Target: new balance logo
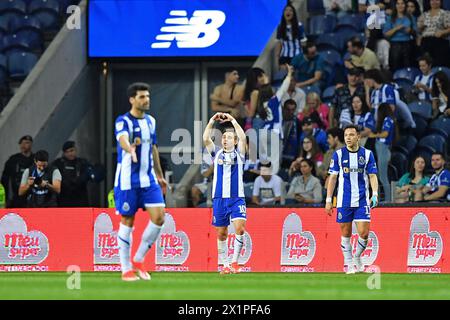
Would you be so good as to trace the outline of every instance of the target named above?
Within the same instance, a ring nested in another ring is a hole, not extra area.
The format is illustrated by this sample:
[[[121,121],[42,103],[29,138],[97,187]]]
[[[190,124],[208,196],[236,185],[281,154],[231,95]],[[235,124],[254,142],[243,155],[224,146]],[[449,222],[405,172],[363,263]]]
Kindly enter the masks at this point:
[[[156,42],[152,43],[151,47],[154,49],[169,49],[175,39],[178,48],[206,48],[211,46],[219,40],[220,36],[219,28],[224,24],[226,17],[222,11],[214,10],[196,10],[190,19],[188,19],[186,10],[173,10],[169,12],[171,17],[165,20],[166,26],[161,28],[161,34],[156,36]]]

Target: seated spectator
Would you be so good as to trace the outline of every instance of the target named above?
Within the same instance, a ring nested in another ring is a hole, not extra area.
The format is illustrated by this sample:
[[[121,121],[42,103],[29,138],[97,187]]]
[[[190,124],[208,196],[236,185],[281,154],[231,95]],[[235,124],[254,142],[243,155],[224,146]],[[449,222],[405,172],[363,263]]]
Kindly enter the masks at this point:
[[[327,15],[333,15],[337,17],[338,18],[342,17],[350,13],[352,9],[352,1],[350,0],[323,0],[325,11]]]
[[[432,99],[433,115],[433,119],[443,115],[450,117],[450,104],[449,100],[450,96],[450,81],[447,76],[443,71],[439,71],[433,76],[432,89]]]
[[[303,140],[301,150],[297,158],[291,165],[289,171],[289,176],[291,176],[300,169],[300,163],[303,159],[307,159],[312,160],[315,165],[315,169],[322,164],[323,158],[323,154],[317,144],[315,139],[311,136],[306,136]]]
[[[346,68],[351,69],[356,67],[360,67],[367,71],[371,69],[380,69],[380,64],[377,57],[373,51],[366,47],[365,47],[363,43],[359,37],[356,36],[352,38],[347,42],[347,47],[348,51],[351,55],[349,59],[344,62]]]
[[[302,128],[300,120],[295,116],[296,104],[294,100],[287,100],[283,105],[283,142],[282,161],[281,168],[289,168],[292,162],[294,161],[298,154],[298,150],[300,149],[300,140],[301,132]]]
[[[327,130],[329,126],[329,120],[328,118],[329,108],[326,104],[322,102],[319,95],[315,92],[310,92],[307,96],[306,101],[306,105],[303,111],[298,114],[298,119],[303,122],[304,117],[309,117],[314,118],[319,128]]]
[[[297,175],[292,181],[286,198],[294,201],[287,201],[287,203],[300,203],[304,204],[321,203],[323,198],[322,190],[322,186],[319,179],[315,175],[314,168],[314,164],[312,160],[308,159],[303,159],[300,163],[300,169],[301,175]]]
[[[296,86],[296,81],[294,77],[292,77],[287,92],[285,92],[281,99],[282,105],[284,105],[287,100],[294,100],[296,104],[295,116],[296,115],[304,110],[304,109],[306,102],[306,95],[304,91]]]
[[[317,177],[324,181],[327,179],[329,166],[334,152],[339,149],[344,148],[344,134],[342,128],[332,128],[327,130],[327,141],[330,148],[323,156],[323,161],[318,167],[317,173]],[[326,182],[324,185],[327,186]]]
[[[409,172],[405,173],[400,179],[397,183],[395,193],[396,197],[395,202],[400,203],[413,202],[420,198],[422,191],[423,187],[429,182],[429,177],[425,176],[425,171],[426,163],[425,159],[421,156],[416,156],[414,160],[411,165]]]
[[[352,110],[344,110],[341,114],[340,123],[340,127],[344,129],[347,125],[352,124],[356,125],[360,127],[360,137],[361,137],[359,142],[360,146],[364,146],[370,134],[375,131],[375,121],[368,107],[364,97],[358,96],[354,96],[352,102]]]
[[[416,76],[414,83],[414,89],[417,96],[419,100],[431,101],[432,100],[431,96],[432,92],[433,74],[432,69],[432,59],[427,53],[418,59],[418,62],[421,73],[420,75]]]
[[[313,136],[315,140],[319,146],[322,152],[326,152],[327,151],[329,147],[327,143],[327,136],[325,131],[317,127],[317,123],[315,119],[310,117],[305,117],[302,122],[302,131],[300,139],[301,144],[303,143],[303,139],[307,136]]]
[[[284,9],[281,21],[277,28],[277,33],[276,37],[277,41],[275,49],[276,61],[277,59],[279,69],[285,68],[285,64],[290,64],[293,57],[302,53],[302,49],[301,45],[305,43],[307,40],[304,28],[301,22],[299,22],[297,16],[295,8],[291,4],[287,4]]]
[[[243,179],[244,183],[253,183],[260,174],[259,165],[260,167],[260,161],[257,159],[254,161],[250,159],[246,159],[243,170]]]
[[[256,178],[254,183],[252,199],[252,203],[256,205],[271,205],[280,204],[281,198],[282,179],[277,175],[272,174],[271,163],[265,164],[260,164],[260,176]]]
[[[428,52],[432,58],[435,65],[438,66],[444,66],[449,67],[450,65],[449,59],[450,53],[450,46],[447,38],[450,34],[450,12],[445,10],[441,9],[442,4],[442,0],[434,0],[430,2],[431,8],[420,16],[417,23],[419,33],[421,37],[421,49],[423,53]]]
[[[396,0],[392,15],[386,17],[386,22],[383,27],[384,36],[390,41],[389,58],[389,67],[392,72],[399,69],[412,66],[412,52],[410,40],[411,40],[411,34],[415,33],[416,27],[414,20],[406,11],[406,5],[405,0]]]
[[[225,82],[215,87],[213,92],[210,96],[211,104],[211,110],[215,112],[224,112],[229,113],[238,121],[246,115],[241,114],[241,110],[243,91],[244,87],[238,84],[239,78],[239,74],[236,68],[230,66],[225,74]]]
[[[318,54],[317,49],[314,42],[308,41],[305,47],[305,52],[300,54],[296,56],[292,59],[292,65],[295,69],[295,78],[297,82],[296,87],[302,88],[308,86],[315,86],[321,89],[324,85],[324,79],[322,79],[324,64],[325,64],[324,60],[321,55]]]
[[[269,80],[267,76],[264,71],[260,68],[255,67],[250,69],[247,74],[243,97],[243,101],[245,109],[246,117],[244,128],[245,132],[246,131],[251,128],[258,129],[263,128],[264,122],[256,113],[259,91],[260,87],[269,83]]]
[[[193,207],[197,207],[201,203],[207,201],[207,193],[209,185],[209,183],[212,179],[213,174],[214,170],[214,166],[212,162],[212,159],[210,155],[204,152],[202,162],[200,169],[201,174],[203,177],[203,181],[199,183],[194,184],[191,189],[191,196]]]
[[[364,86],[361,80],[361,76],[364,74],[364,70],[361,68],[352,68],[348,69],[347,76],[348,83],[336,89],[330,106],[329,113],[329,124],[330,128],[337,127],[342,111],[347,109],[350,110],[352,105],[352,98],[356,95],[361,96],[365,96]]]
[[[60,171],[55,167],[51,167],[48,165],[49,157],[48,152],[44,150],[38,150],[34,156],[34,164],[23,172],[21,183],[18,192],[20,196],[26,196],[28,207],[33,208],[57,207],[57,196],[61,190],[61,182],[62,180]]]
[[[430,179],[428,184],[422,189],[422,193],[423,201],[450,201],[450,174],[449,170],[445,169],[446,164],[445,155],[436,151],[432,156],[431,161],[432,168],[436,171],[435,172]]]

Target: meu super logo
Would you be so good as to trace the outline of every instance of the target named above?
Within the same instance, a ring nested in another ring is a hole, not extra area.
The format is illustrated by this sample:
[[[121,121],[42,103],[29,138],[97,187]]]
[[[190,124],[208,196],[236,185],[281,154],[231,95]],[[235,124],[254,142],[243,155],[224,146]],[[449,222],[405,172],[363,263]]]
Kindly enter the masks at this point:
[[[195,10],[189,20],[186,10],[172,10],[170,13],[170,17],[165,20],[165,25],[160,30],[160,34],[156,36],[156,41],[151,44],[151,49],[169,49],[175,40],[178,48],[206,48],[211,46],[219,40],[220,36],[219,28],[223,25],[226,19],[226,16],[224,12],[216,10]]]

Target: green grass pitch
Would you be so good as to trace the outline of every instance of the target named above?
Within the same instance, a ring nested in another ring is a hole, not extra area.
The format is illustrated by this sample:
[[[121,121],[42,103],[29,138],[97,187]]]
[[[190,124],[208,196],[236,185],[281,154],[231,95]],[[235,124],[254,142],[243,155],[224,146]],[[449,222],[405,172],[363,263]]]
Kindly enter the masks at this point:
[[[450,274],[380,274],[380,281],[381,289],[368,290],[367,281],[371,274],[363,274],[349,275],[334,273],[299,273],[295,274],[279,273],[243,273],[235,275],[221,275],[214,273],[152,273],[152,281],[122,282],[119,273],[81,273],[81,289],[70,291],[67,287],[68,273],[0,273],[0,299],[121,299],[194,300],[237,300],[246,299],[253,300],[266,299],[273,300],[284,299],[288,300],[329,299],[450,299]]]

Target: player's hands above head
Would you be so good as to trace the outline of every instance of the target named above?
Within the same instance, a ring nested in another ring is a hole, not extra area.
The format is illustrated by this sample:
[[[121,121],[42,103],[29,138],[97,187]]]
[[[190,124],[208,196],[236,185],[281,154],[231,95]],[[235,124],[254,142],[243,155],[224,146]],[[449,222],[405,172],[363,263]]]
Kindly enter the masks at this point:
[[[225,122],[230,121],[230,122],[236,119],[230,114],[228,113],[222,113],[221,121],[222,123]]]
[[[209,122],[212,123],[216,121],[220,121],[221,118],[223,113],[219,112],[216,113],[210,118]]]
[[[371,209],[377,206],[378,206],[378,195],[374,194],[373,196],[372,194],[372,197],[370,201],[370,207]]]

